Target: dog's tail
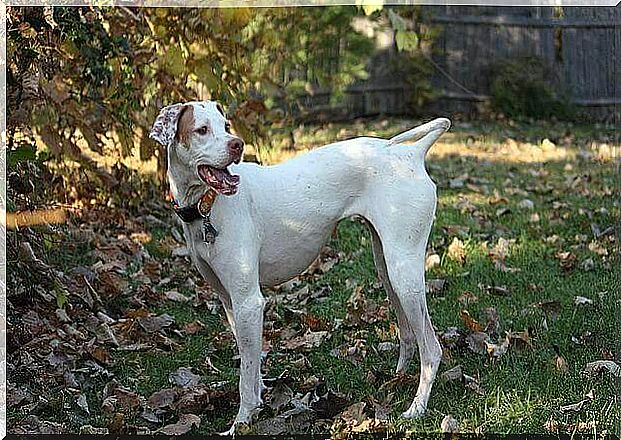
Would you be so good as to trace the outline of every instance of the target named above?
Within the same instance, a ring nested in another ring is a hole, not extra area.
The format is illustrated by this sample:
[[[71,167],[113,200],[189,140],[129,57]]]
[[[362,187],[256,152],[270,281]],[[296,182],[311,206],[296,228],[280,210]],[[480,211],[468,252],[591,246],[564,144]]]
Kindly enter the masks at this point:
[[[388,141],[387,146],[389,146],[406,143],[414,145],[417,156],[422,162],[430,148],[437,140],[441,135],[449,129],[451,125],[451,121],[446,118],[437,118],[427,123],[404,132],[393,137]]]

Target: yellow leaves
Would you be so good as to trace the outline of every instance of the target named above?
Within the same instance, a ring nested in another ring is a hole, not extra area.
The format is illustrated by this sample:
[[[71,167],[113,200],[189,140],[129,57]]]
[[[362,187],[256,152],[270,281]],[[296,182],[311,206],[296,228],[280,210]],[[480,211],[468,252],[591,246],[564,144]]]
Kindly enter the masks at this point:
[[[447,254],[450,259],[461,264],[465,263],[466,256],[465,247],[462,241],[455,236],[448,248],[448,252]]]
[[[567,362],[564,357],[560,356],[561,355],[556,355],[554,359],[554,363],[556,370],[563,374],[567,373],[569,369]]]
[[[363,0],[356,0],[356,4],[360,6],[365,14],[365,15],[369,16],[373,14],[373,13],[377,11],[381,11],[383,8],[383,3],[382,1],[376,2],[378,1],[371,2]]]
[[[397,31],[395,36],[395,40],[398,50],[407,52],[410,51],[414,51],[418,46],[419,39],[417,34],[413,31]]]
[[[489,254],[493,262],[497,263],[498,262],[504,262],[509,252],[509,247],[511,243],[516,241],[514,240],[509,241],[503,238],[504,237],[499,237],[497,244],[490,250]]]
[[[165,52],[159,55],[159,63],[162,69],[166,70],[170,74],[173,76],[180,76],[184,73],[185,65],[185,59],[181,47],[178,45],[174,45],[167,48]]]
[[[557,252],[556,257],[559,261],[560,267],[565,271],[571,271],[574,267],[577,259],[576,255],[572,253],[567,251],[568,252]]]

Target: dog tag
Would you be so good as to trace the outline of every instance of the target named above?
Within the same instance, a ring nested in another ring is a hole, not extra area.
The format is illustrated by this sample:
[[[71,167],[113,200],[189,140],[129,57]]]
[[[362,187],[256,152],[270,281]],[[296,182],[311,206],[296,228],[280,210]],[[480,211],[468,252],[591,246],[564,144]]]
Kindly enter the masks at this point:
[[[218,232],[215,228],[210,221],[210,216],[203,217],[203,242],[213,244],[218,234]]]

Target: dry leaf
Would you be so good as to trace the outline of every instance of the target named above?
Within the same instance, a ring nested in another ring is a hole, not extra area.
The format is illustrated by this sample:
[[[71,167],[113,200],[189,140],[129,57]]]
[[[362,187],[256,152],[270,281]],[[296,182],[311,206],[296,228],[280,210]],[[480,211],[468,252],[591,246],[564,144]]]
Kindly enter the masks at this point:
[[[165,435],[173,436],[182,435],[188,433],[194,426],[198,428],[200,425],[201,421],[200,417],[193,414],[183,414],[179,416],[179,420],[177,423],[168,425],[156,431]]]
[[[487,344],[489,341],[489,337],[486,333],[480,332],[474,332],[466,337],[466,342],[469,349],[475,353],[480,354],[487,354]]]
[[[620,378],[621,376],[621,367],[616,363],[610,360],[599,360],[587,364],[584,370],[584,373],[590,376],[594,376],[599,374],[607,370],[613,377]]]
[[[426,282],[427,293],[431,295],[435,295],[441,293],[445,287],[446,281],[445,279],[433,279]]]
[[[561,268],[565,271],[571,271],[574,267],[577,259],[576,255],[570,252],[557,252],[556,256],[560,263]]]
[[[161,314],[163,315],[156,316],[138,317],[137,320],[141,327],[146,331],[150,333],[158,332],[174,323],[174,318],[167,314]]]
[[[591,299],[581,296],[575,296],[574,304],[577,306],[593,304],[593,302]]]
[[[190,368],[184,367],[180,367],[174,372],[169,375],[169,382],[175,385],[180,386],[183,388],[187,388],[192,387],[198,385],[201,380],[200,376],[193,373]]]
[[[556,355],[554,359],[555,366],[557,370],[563,374],[567,372],[569,368],[567,362],[562,356],[558,355]]]
[[[456,237],[454,237],[451,243],[448,248],[448,257],[452,260],[462,264],[464,263],[466,256],[465,248],[463,242]]]
[[[201,321],[197,320],[191,322],[184,325],[183,330],[186,333],[184,334],[193,335],[199,332],[205,328],[205,326]]]
[[[190,301],[190,298],[180,293],[175,290],[171,290],[166,292],[165,295],[167,299],[176,302],[182,302],[182,303]]]
[[[329,331],[323,331],[313,332],[309,330],[303,335],[293,338],[283,342],[281,347],[286,350],[307,349],[312,349],[320,346],[324,339],[329,335]]]
[[[156,409],[167,407],[171,407],[174,402],[177,398],[178,394],[176,390],[171,388],[166,388],[168,389],[163,389],[154,393],[149,397],[147,401],[147,405],[151,408]]]
[[[496,358],[500,357],[506,353],[509,347],[510,343],[510,338],[507,336],[504,341],[500,345],[491,343],[485,341],[487,352],[491,357]]]
[[[477,301],[478,297],[471,292],[467,291],[466,291],[456,299],[460,302],[460,303],[466,306]]]
[[[549,300],[536,303],[535,306],[543,310],[545,314],[551,317],[556,318],[560,314],[562,307],[560,301],[556,300]]]
[[[459,426],[458,422],[455,418],[450,415],[446,415],[441,422],[440,429],[445,433],[459,433]]]
[[[508,337],[510,340],[510,344],[516,348],[516,349],[521,350],[527,348],[532,348],[532,344],[529,332],[527,330],[523,332],[509,332]]]
[[[460,313],[460,316],[466,327],[467,328],[472,332],[482,332],[483,328],[481,324],[471,317],[470,313],[466,310],[462,310]]]
[[[434,253],[434,254],[429,255],[426,259],[425,264],[425,269],[428,270],[440,265],[441,261],[440,257],[439,255]]]

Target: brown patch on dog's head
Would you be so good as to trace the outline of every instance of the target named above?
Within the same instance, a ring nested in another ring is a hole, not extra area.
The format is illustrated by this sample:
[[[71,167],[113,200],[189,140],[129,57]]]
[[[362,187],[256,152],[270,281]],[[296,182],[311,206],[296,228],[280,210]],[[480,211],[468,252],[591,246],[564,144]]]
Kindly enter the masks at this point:
[[[191,135],[194,130],[195,126],[194,110],[192,105],[186,105],[182,110],[178,120],[176,138],[179,142],[187,146]]]

